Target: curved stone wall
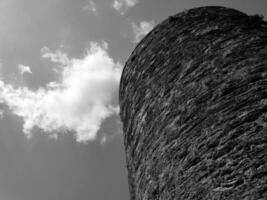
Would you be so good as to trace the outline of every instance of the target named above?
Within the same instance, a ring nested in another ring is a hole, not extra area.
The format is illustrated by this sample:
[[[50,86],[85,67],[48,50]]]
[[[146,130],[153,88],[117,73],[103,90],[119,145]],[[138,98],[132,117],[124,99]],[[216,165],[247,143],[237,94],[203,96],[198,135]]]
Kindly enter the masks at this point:
[[[267,46],[267,23],[258,16],[249,16],[236,10],[220,7],[202,7],[186,11],[168,18],[156,27],[140,42],[127,61],[122,76],[119,96],[124,135],[124,139],[130,191],[132,200],[179,200],[201,199],[205,200],[240,199],[252,200],[267,199]]]

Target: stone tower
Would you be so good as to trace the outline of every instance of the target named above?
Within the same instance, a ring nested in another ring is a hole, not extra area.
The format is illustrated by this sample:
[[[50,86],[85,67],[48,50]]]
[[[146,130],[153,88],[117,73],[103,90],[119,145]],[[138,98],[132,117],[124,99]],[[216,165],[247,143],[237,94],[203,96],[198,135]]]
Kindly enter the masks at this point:
[[[259,16],[249,16],[239,11],[222,7],[202,7],[189,10],[170,17],[156,27],[140,42],[127,61],[122,76],[119,96],[123,126],[129,185],[131,200],[195,200],[199,199],[208,200],[242,200],[262,200],[267,199],[267,46],[267,23]]]

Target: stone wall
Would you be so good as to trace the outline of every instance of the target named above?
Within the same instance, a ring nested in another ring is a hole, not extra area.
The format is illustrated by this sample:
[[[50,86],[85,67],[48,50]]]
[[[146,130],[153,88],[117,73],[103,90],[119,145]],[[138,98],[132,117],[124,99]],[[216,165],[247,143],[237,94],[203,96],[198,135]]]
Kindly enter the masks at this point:
[[[119,95],[124,134],[124,139],[131,200],[171,200],[175,199],[188,200],[195,199],[212,200],[234,199],[259,200],[267,199],[267,46],[267,23],[259,16],[249,16],[236,10],[220,7],[203,7],[189,10],[168,18],[156,27],[140,42],[127,61],[122,76]]]

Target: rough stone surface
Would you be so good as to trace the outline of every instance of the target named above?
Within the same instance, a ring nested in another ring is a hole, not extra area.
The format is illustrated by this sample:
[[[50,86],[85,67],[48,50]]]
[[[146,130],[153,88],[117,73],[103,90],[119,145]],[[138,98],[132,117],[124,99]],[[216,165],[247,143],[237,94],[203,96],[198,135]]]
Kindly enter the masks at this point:
[[[183,12],[169,18],[161,23],[140,42],[127,61],[122,76],[120,88],[120,97],[121,116],[123,124],[127,166],[131,200],[189,200],[193,199],[218,200],[228,199],[263,200],[267,199],[267,51],[267,23],[258,16],[249,16],[236,10],[219,7],[202,7]]]

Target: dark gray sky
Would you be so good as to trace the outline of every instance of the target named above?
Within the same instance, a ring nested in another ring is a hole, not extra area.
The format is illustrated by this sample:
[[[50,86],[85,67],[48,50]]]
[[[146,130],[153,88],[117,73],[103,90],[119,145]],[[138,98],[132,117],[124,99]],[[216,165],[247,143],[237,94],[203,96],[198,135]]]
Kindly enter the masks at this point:
[[[267,17],[267,0],[261,0],[210,1],[176,0],[65,0],[0,0],[0,200],[122,200],[129,199],[126,167],[120,121],[117,115],[118,111],[117,97],[120,74],[124,63],[138,41],[154,26],[169,16],[189,8],[208,5],[220,5],[238,9],[249,14],[261,14]]]

